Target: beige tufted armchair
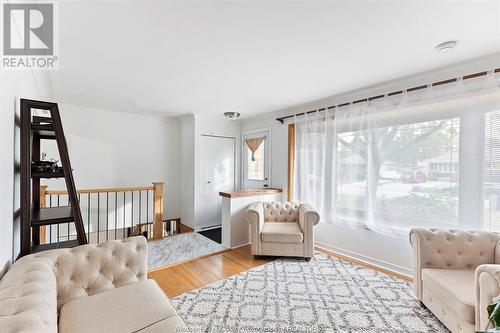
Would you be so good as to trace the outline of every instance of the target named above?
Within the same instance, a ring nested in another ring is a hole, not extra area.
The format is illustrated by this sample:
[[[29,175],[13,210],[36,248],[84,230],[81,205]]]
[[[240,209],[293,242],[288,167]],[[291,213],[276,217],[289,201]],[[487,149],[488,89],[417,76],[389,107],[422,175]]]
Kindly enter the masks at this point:
[[[454,333],[463,332],[474,332],[479,329],[483,329],[488,323],[487,305],[500,296],[500,234],[481,231],[472,232],[453,230],[425,229],[412,229],[410,233],[410,241],[413,248],[414,258],[414,285],[416,296],[442,322]]]
[[[309,204],[301,204],[290,202],[257,202],[249,205],[245,213],[245,217],[247,221],[251,226],[251,251],[252,255],[288,256],[299,257],[304,257],[307,261],[314,256],[314,232],[313,227],[318,223],[320,218],[318,213]]]

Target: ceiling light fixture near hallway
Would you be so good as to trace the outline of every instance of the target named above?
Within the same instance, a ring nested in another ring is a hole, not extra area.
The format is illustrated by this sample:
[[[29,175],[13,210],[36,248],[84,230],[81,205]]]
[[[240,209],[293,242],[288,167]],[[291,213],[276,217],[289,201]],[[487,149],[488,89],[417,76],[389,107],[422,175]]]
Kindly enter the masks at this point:
[[[436,52],[441,53],[446,53],[450,52],[453,48],[455,48],[458,42],[453,40],[451,40],[438,44],[435,48]]]
[[[240,115],[240,113],[238,112],[224,112],[224,116],[229,119],[232,120],[233,120],[237,119]]]

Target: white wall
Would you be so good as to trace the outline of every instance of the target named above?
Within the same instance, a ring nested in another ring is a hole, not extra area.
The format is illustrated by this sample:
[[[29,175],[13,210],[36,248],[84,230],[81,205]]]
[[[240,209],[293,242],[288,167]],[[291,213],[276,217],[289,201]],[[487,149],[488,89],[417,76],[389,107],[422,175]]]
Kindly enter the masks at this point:
[[[0,188],[0,278],[7,267],[17,256],[19,252],[19,233],[20,229],[19,210],[19,119],[19,98],[43,99],[51,95],[52,87],[48,72],[14,71],[1,72],[0,83],[0,151],[2,157],[0,163],[0,177],[2,186]]]
[[[272,186],[280,188],[287,192],[287,151],[288,139],[287,124],[282,125],[274,119],[278,116],[292,114],[363,98],[441,80],[500,67],[500,54],[493,55],[436,71],[424,73],[410,77],[398,79],[378,85],[296,106],[259,116],[241,120],[242,132],[271,126],[272,134]],[[315,230],[315,236],[317,245],[379,265],[406,274],[411,274],[412,268],[412,252],[407,238],[393,238],[379,234],[367,229],[351,229],[339,226],[320,223]]]
[[[146,186],[155,181],[161,181],[165,182],[164,193],[164,211],[165,217],[181,217],[180,176],[180,127],[178,118],[165,118],[64,104],[58,104],[68,145],[73,172],[77,188],[93,188],[139,186]],[[47,152],[49,157],[58,158],[55,142],[42,143],[42,152]],[[63,180],[49,180],[44,182],[51,189],[59,189],[64,188],[65,184]]]

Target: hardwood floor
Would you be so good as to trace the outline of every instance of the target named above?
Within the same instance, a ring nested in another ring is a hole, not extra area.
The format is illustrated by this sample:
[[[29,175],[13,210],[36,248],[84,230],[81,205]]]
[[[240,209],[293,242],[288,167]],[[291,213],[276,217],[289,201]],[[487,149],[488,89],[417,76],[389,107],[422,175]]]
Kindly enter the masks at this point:
[[[196,289],[249,269],[266,263],[276,259],[271,257],[255,259],[250,253],[250,245],[235,249],[221,253],[176,265],[162,269],[153,271],[148,273],[148,277],[155,280],[158,284],[169,297],[174,297],[186,292]]]
[[[171,298],[220,280],[274,260],[276,257],[261,257],[257,259],[250,254],[250,244],[243,247],[185,262],[173,265],[169,267],[148,272],[148,277],[155,280],[167,295]],[[411,278],[361,261],[340,255],[320,248],[315,249],[331,256],[344,260],[353,262],[359,265],[391,275],[397,278],[411,282]]]

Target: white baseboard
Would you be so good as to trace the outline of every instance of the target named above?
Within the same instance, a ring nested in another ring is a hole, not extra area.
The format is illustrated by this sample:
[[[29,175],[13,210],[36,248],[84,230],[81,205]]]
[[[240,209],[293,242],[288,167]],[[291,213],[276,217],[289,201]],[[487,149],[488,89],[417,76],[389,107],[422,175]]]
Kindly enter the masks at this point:
[[[410,269],[371,257],[360,254],[333,246],[332,245],[316,241],[315,246],[321,249],[337,253],[346,257],[349,257],[365,263],[385,269],[411,278],[413,277],[413,271]]]
[[[235,249],[243,247],[251,244],[251,242],[248,242],[248,243],[232,247],[231,248],[231,249]]]

